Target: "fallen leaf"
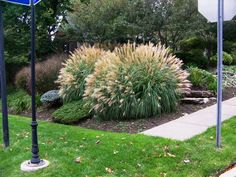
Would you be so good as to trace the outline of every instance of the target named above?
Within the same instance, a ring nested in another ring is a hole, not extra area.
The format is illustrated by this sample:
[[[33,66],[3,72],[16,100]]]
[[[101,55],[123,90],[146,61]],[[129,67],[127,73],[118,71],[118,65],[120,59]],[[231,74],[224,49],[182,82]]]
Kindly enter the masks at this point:
[[[27,151],[31,149],[28,147],[25,148],[26,152]]]
[[[66,139],[63,137],[58,138],[61,140],[62,140]]]
[[[176,155],[169,153],[166,154],[170,157],[171,157],[175,158],[176,156]]]
[[[95,142],[97,143],[95,144],[100,144],[100,140],[99,140]]]
[[[114,150],[113,153],[115,155],[119,153],[119,151]]]
[[[170,150],[168,146],[165,146],[164,149],[165,152],[169,152]]]
[[[77,157],[75,160],[76,163],[81,163],[81,157]]]
[[[106,166],[105,170],[109,173],[113,173],[113,170],[111,168],[107,168]]]
[[[185,159],[184,162],[184,163],[188,164],[186,163],[190,163],[190,160],[189,159]]]
[[[167,173],[160,173],[160,176],[165,177],[167,176]]]
[[[48,142],[47,140],[47,144],[52,144],[53,142],[49,140]]]

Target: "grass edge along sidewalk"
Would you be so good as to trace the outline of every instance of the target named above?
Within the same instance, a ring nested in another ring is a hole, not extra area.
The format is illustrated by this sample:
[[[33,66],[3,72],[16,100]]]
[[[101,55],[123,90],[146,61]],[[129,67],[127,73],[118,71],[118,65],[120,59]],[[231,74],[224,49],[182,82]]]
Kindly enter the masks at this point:
[[[146,176],[151,177],[164,176],[169,177],[197,176],[195,177],[208,176],[213,176],[230,164],[236,161],[236,152],[235,148],[236,144],[236,116],[223,124],[222,139],[223,148],[218,151],[215,147],[215,128],[211,128],[204,134],[197,136],[190,140],[182,142],[161,138],[150,137],[142,135],[119,134],[92,130],[40,121],[39,132],[39,137],[40,153],[41,157],[50,160],[51,164],[47,169],[33,173],[24,173],[20,171],[20,163],[24,160],[30,157],[31,134],[30,133],[30,119],[17,116],[9,116],[11,141],[11,147],[6,150],[0,149],[0,177],[38,176],[49,177],[55,176],[60,177],[89,176],[134,176],[141,177]],[[75,162],[76,157],[80,157],[80,163]],[[2,136],[0,140],[2,143]]]

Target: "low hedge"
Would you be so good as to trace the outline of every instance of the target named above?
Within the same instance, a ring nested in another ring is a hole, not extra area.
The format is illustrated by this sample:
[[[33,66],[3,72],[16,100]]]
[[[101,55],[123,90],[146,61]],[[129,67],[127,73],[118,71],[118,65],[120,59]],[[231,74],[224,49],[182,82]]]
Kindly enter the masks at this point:
[[[66,124],[72,124],[77,122],[82,119],[87,118],[91,116],[90,109],[90,108],[89,104],[86,104],[86,102],[82,100],[78,100],[80,101],[76,101],[69,103],[68,103],[64,105],[53,113],[53,120],[56,122]]]

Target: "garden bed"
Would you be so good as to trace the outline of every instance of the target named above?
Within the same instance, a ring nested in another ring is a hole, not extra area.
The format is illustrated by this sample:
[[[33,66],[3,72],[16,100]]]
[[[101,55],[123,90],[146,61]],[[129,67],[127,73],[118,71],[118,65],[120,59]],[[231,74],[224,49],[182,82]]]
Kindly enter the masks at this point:
[[[168,122],[179,118],[187,114],[189,114],[212,105],[216,103],[216,101],[210,101],[209,103],[201,105],[184,104],[180,104],[177,111],[173,113],[168,114],[164,114],[158,118],[156,117],[151,118],[147,119],[139,119],[135,120],[117,121],[113,120],[105,121],[101,121],[93,118],[89,119],[83,120],[73,125],[87,128],[107,131],[118,132],[137,133],[154,127]],[[39,108],[38,111],[38,118],[42,120],[46,120],[51,121],[52,119],[52,113],[56,110],[54,109]],[[223,96],[224,100],[226,100],[236,96],[236,88],[228,88],[224,90]],[[20,115],[22,115],[30,117],[31,116],[31,112],[25,112]]]

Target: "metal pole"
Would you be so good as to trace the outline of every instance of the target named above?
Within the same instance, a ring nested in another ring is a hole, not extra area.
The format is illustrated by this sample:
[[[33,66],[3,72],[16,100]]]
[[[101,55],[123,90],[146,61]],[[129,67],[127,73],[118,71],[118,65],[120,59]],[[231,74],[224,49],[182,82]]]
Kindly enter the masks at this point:
[[[4,38],[3,21],[3,6],[1,1],[0,4],[0,67],[1,73],[0,71],[1,83],[1,90],[2,108],[2,117],[3,131],[3,135],[4,147],[8,147],[9,145],[9,134],[8,117],[7,99],[6,82],[5,64],[4,55]]]
[[[36,118],[36,106],[35,99],[36,95],[35,80],[35,32],[36,28],[35,15],[35,9],[34,2],[35,1],[31,0],[31,84],[32,102],[32,124],[31,122],[32,130],[32,154],[31,163],[34,164],[38,164],[40,163],[40,159],[38,154],[39,150],[38,143],[37,128],[38,124]]]
[[[222,77],[223,59],[223,31],[224,13],[224,0],[218,0],[218,71],[217,73],[218,77],[217,102],[217,122],[216,139],[217,143],[216,141],[217,148],[220,148],[221,146],[221,133],[222,115]]]

